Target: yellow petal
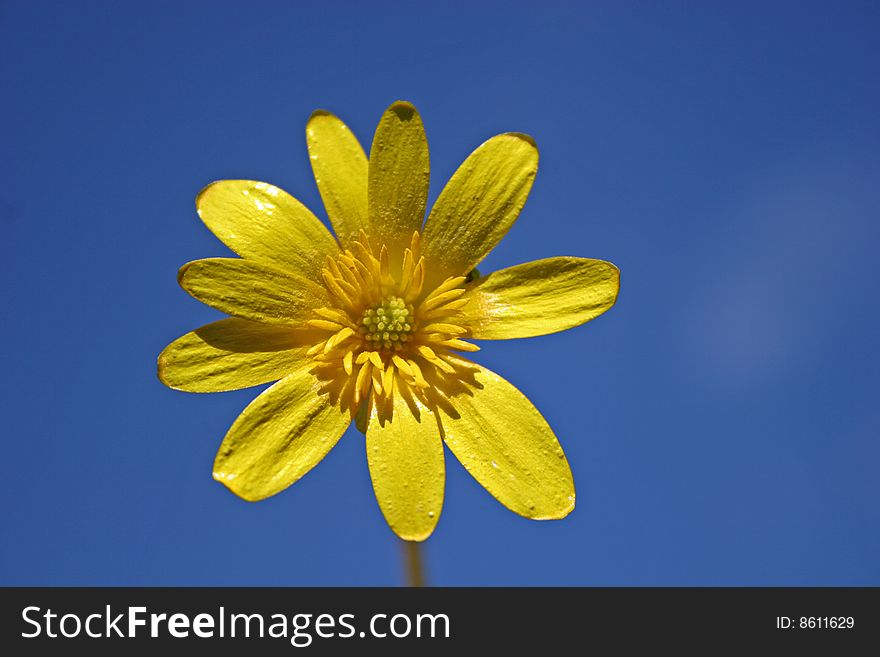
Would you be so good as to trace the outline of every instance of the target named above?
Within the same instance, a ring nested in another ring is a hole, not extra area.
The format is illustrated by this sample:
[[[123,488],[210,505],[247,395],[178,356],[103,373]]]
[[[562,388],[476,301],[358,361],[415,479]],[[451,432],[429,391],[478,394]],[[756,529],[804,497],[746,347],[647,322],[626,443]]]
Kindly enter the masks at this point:
[[[475,389],[472,396],[461,394],[454,397],[452,403],[460,418],[443,416],[444,439],[448,447],[475,479],[505,506],[516,513],[531,519],[556,519],[564,517],[575,507],[575,491],[571,471],[562,449],[548,424],[527,398],[511,384],[496,374],[465,359],[449,356],[450,360],[477,370],[475,376],[483,389]]]
[[[347,248],[357,236],[359,230],[367,225],[367,195],[368,161],[363,149],[355,136],[341,120],[329,112],[318,110],[309,119],[306,130],[308,149],[315,178],[331,223],[341,244]]]
[[[366,436],[366,446],[370,474],[378,503],[389,526],[402,540],[423,541],[429,537],[438,522],[444,499],[445,471],[443,448],[436,416],[418,402],[421,421],[415,418],[401,395],[395,394],[393,418],[381,426],[374,407]]]
[[[527,198],[537,171],[538,151],[534,141],[528,136],[516,133],[508,133],[493,137],[477,148],[458,169],[442,191],[427,220],[422,242],[423,254],[430,264],[428,275],[430,279],[424,288],[431,289],[450,276],[467,275],[504,236],[519,214]]]
[[[280,379],[307,359],[305,347],[300,333],[288,327],[266,325],[237,318],[230,318],[204,326],[179,338],[166,347],[158,358],[158,375],[161,381],[169,387],[190,392],[215,392],[241,389]]]
[[[202,220],[215,235],[237,254],[246,258],[259,260],[285,268],[311,275],[318,271],[326,255],[338,253],[338,247],[332,235],[306,207],[284,191],[268,183],[246,180],[224,180],[210,184],[200,192],[195,203]]]
[[[308,371],[309,364],[305,364],[264,392],[248,405],[234,423],[225,437],[214,462],[214,478],[228,487],[232,492],[248,501],[256,501],[274,495],[297,481],[321,460],[338,441],[350,422],[350,416],[329,403],[326,395],[319,395],[317,380]]]
[[[463,323],[471,329],[470,337],[480,339],[501,339],[529,337],[553,333],[580,325],[600,315],[612,307],[616,300],[619,287],[619,270],[613,264],[600,260],[570,257],[555,257],[522,264],[492,273],[476,282],[466,295],[468,304],[459,311],[463,317]]]
[[[198,300],[226,313],[254,321],[301,326],[312,317],[313,309],[326,305],[327,301],[325,290],[303,275],[286,271],[255,261],[232,258],[210,258],[186,263],[178,272],[178,281],[183,288]]]
[[[373,141],[370,154],[368,197],[369,203],[369,227],[367,232],[376,245],[383,244],[388,246],[391,257],[391,268],[395,272],[401,265],[405,248],[409,245],[414,231],[420,230],[424,219],[430,175],[428,146],[421,119],[415,107],[408,102],[397,101],[387,109],[380,120]]]

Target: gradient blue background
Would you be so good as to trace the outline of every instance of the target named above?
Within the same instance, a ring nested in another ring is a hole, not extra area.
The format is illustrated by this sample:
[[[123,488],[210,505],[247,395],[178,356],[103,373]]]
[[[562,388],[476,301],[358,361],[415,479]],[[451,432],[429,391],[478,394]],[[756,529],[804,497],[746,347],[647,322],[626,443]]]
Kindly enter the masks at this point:
[[[522,388],[554,427],[573,466],[578,508],[563,522],[528,522],[502,508],[449,456],[446,502],[438,529],[426,546],[431,582],[446,585],[880,585],[880,407],[878,397],[878,208],[880,204],[880,8],[874,2],[680,3],[206,3],[3,2],[0,6],[0,198],[2,321],[2,505],[0,583],[35,585],[382,585],[402,582],[398,545],[379,513],[370,485],[362,437],[352,430],[314,471],[288,491],[256,505],[245,504],[210,478],[213,456],[228,426],[257,391],[194,396],[164,388],[155,377],[155,357],[170,340],[220,316],[177,288],[175,272],[187,260],[229,254],[195,217],[194,196],[215,178],[255,178],[283,187],[324,217],[305,149],[304,122],[317,106],[337,112],[367,145],[383,108],[397,98],[412,100],[424,116],[432,157],[431,201],[468,152],[495,132],[520,131],[533,134],[543,154],[538,178],[521,218],[481,269],[490,270],[555,254],[611,259],[623,270],[617,307],[596,321],[561,335],[484,344],[478,359]]]

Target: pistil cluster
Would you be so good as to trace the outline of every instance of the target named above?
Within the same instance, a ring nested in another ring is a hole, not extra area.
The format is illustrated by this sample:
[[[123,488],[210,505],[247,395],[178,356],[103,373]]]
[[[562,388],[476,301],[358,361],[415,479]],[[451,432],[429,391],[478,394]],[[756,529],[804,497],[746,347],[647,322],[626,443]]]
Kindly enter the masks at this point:
[[[359,333],[366,339],[370,347],[377,349],[381,352],[402,351],[412,335],[415,325],[414,309],[412,304],[407,304],[401,297],[391,296],[384,299],[379,304],[364,311],[359,329]]]

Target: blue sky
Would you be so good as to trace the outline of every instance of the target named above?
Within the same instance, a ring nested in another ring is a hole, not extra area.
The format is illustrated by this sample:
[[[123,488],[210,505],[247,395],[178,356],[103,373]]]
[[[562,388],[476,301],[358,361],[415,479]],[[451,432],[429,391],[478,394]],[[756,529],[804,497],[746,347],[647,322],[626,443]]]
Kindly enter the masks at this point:
[[[471,149],[495,133],[519,130],[535,137],[542,157],[536,184],[518,223],[480,269],[486,271],[556,254],[610,259],[623,271],[619,302],[609,313],[582,327],[555,336],[483,344],[477,359],[525,391],[553,426],[571,462],[578,491],[578,507],[564,522],[538,523],[518,518],[495,502],[447,452],[446,504],[437,530],[426,546],[430,581],[448,585],[880,585],[880,429],[877,286],[880,191],[880,9],[874,2],[678,3],[380,3],[327,1],[320,3],[1,3],[0,8],[0,221],[6,253],[0,262],[4,474],[0,542],[0,585],[393,585],[403,581],[397,540],[383,521],[370,486],[362,436],[351,429],[323,463],[292,488],[259,504],[245,504],[211,479],[212,459],[228,426],[257,390],[197,396],[165,389],[155,377],[155,356],[172,339],[220,316],[176,287],[176,268],[192,259],[229,254],[194,214],[194,194],[215,178],[253,178],[280,185],[326,219],[311,173],[303,136],[306,118],[318,106],[336,112],[367,145],[383,108],[396,99],[409,99],[421,110],[431,147],[431,201]]]

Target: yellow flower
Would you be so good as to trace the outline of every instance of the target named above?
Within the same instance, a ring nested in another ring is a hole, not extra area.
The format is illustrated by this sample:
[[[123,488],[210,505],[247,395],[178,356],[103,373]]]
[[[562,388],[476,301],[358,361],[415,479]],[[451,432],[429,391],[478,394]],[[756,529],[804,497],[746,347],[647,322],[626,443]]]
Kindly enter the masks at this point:
[[[524,205],[537,171],[538,151],[531,137],[515,133],[496,135],[477,148],[451,177],[423,225],[429,184],[429,152],[421,118],[412,104],[397,101],[384,112],[373,139],[369,160],[347,125],[330,113],[317,110],[307,122],[307,143],[314,174],[336,237],[303,205],[280,189],[264,182],[228,180],[211,183],[197,197],[198,214],[211,231],[242,258],[209,258],[188,263],[179,270],[179,284],[195,298],[234,317],[209,324],[172,342],[158,357],[159,378],[169,387],[192,392],[228,391],[278,380],[247,406],[228,431],[214,462],[214,477],[243,499],[255,502],[280,492],[301,478],[327,454],[354,419],[365,434],[368,465],[378,503],[390,527],[403,539],[421,541],[432,533],[442,509],[445,482],[444,443],[476,480],[507,508],[530,519],[564,518],[574,508],[575,492],[569,464],[549,425],[527,398],[503,378],[458,354],[479,350],[469,339],[511,339],[547,334],[578,326],[613,306],[619,287],[619,270],[607,261],[570,257],[548,258],[475,277],[475,267],[503,237]]]

